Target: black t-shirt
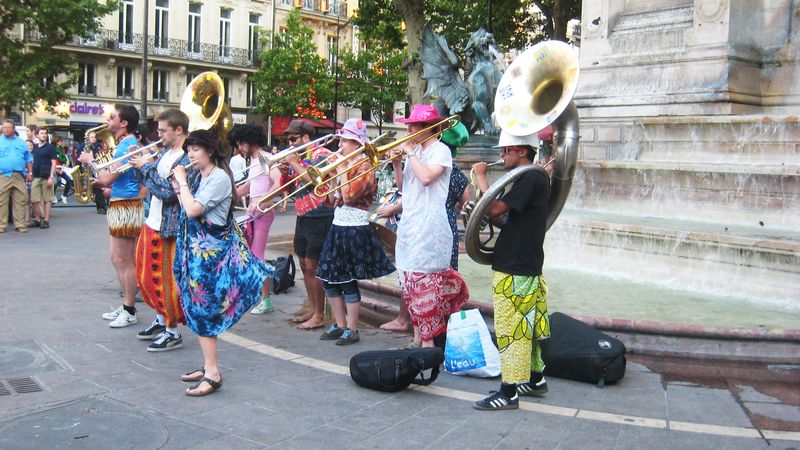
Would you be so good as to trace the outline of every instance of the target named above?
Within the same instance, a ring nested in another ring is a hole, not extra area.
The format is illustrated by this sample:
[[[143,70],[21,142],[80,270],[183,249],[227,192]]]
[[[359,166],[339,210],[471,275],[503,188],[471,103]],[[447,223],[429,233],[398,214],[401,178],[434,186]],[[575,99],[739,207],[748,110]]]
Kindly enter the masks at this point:
[[[493,270],[513,275],[536,276],[541,275],[544,256],[543,246],[548,212],[549,190],[549,180],[546,174],[540,170],[531,170],[521,176],[501,199],[509,207],[508,220],[501,230],[494,246],[492,266]]]
[[[51,168],[52,160],[58,159],[57,151],[54,145],[49,143],[39,146],[35,146],[33,152],[33,176],[37,178],[49,178]]]

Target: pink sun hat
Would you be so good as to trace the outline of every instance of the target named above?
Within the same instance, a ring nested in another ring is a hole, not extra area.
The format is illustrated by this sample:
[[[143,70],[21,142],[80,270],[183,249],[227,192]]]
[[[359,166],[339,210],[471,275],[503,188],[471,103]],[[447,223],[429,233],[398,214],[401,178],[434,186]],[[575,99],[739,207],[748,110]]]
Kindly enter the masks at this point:
[[[362,119],[348,119],[340,129],[336,133],[337,137],[354,140],[358,142],[362,145],[369,141],[366,127]]]
[[[427,123],[438,122],[445,119],[445,117],[440,116],[436,108],[431,105],[417,104],[413,106],[411,114],[406,118],[397,119],[396,122],[404,124],[417,123]]]

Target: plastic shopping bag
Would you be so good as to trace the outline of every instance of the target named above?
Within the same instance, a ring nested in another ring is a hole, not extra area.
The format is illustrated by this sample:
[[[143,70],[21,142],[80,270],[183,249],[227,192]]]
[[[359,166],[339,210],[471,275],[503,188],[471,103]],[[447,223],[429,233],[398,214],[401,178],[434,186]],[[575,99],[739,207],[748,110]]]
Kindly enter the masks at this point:
[[[499,352],[493,343],[487,327],[478,309],[472,309],[458,312],[451,314],[448,323],[445,353],[445,369],[450,373],[457,375],[467,375],[479,377],[495,377],[501,374],[500,357]]]

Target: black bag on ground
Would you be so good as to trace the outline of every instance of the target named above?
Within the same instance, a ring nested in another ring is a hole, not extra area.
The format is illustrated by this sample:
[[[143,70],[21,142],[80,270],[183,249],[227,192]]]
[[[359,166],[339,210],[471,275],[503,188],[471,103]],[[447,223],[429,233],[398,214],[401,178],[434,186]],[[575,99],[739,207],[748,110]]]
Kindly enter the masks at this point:
[[[429,385],[438,377],[440,366],[444,360],[444,351],[440,348],[435,347],[431,348],[424,348],[393,350],[368,351],[357,354],[350,359],[350,375],[354,382],[363,387],[386,392],[396,392],[407,388],[410,384]],[[428,369],[433,369],[430,375],[426,380],[421,372]]]
[[[625,354],[626,350],[622,342],[578,320],[558,312],[550,315],[551,337],[542,341],[542,355],[545,365],[544,374],[560,378],[596,383],[601,387],[607,383],[612,383],[620,379],[624,376],[626,364]]]
[[[295,275],[296,269],[293,256],[290,254],[285,257],[280,257],[274,260],[267,260],[266,262],[274,267],[275,273],[273,277],[273,281],[271,293],[276,294],[288,292],[289,288],[295,285]]]

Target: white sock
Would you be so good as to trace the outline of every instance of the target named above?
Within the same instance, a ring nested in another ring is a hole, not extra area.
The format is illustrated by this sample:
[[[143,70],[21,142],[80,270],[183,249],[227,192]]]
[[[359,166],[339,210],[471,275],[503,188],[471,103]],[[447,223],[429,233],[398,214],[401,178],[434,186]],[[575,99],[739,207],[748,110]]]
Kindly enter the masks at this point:
[[[165,320],[165,316],[161,314],[157,314],[155,319],[156,323],[163,326],[166,324]]]
[[[171,327],[166,327],[166,331],[170,333],[175,337],[179,337],[180,335],[178,331],[177,327],[169,328]]]

